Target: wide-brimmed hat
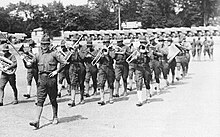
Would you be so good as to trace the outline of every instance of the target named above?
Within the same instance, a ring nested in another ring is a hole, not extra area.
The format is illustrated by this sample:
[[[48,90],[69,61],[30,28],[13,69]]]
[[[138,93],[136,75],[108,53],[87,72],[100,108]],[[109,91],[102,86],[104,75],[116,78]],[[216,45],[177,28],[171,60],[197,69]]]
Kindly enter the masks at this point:
[[[143,36],[139,37],[140,44],[141,43],[146,43],[147,41],[146,37]]]
[[[117,39],[117,43],[119,43],[123,42],[123,37],[121,36],[120,35]]]
[[[110,38],[108,37],[104,37],[103,39],[103,43],[110,43]]]
[[[79,39],[75,36],[73,36],[69,39],[72,41],[77,41]]]
[[[50,38],[48,36],[44,36],[41,40],[41,44],[50,44]]]
[[[2,51],[9,51],[9,47],[8,44],[5,43],[2,48]]]
[[[33,40],[31,40],[28,42],[29,46],[30,46],[34,47],[36,44]]]
[[[88,40],[86,45],[88,46],[92,46],[92,44],[93,46],[92,41],[89,40],[89,42]]]

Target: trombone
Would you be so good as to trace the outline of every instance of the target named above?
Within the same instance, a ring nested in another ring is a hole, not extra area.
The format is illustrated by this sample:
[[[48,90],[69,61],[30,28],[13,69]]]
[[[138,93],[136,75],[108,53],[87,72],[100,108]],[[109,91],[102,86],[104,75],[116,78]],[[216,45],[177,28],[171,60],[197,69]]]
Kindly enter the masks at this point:
[[[109,48],[101,48],[97,54],[92,61],[91,64],[94,66],[98,63],[100,59],[104,54],[104,53],[109,51]]]

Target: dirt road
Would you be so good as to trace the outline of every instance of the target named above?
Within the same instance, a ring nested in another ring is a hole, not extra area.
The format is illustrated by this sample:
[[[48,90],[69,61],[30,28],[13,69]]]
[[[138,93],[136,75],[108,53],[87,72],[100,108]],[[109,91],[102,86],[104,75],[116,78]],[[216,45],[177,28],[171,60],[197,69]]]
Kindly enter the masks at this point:
[[[64,96],[59,100],[59,119],[60,123],[57,125],[51,125],[52,111],[51,105],[45,105],[41,121],[41,128],[38,130],[32,130],[34,129],[27,124],[34,119],[35,112],[34,97],[27,100],[21,96],[26,92],[26,72],[21,61],[19,60],[20,67],[19,65],[17,72],[17,83],[19,91],[19,104],[15,105],[9,104],[13,99],[11,87],[7,86],[5,90],[5,95],[4,106],[0,108],[0,137],[41,137],[39,136],[48,137],[124,137],[208,137],[220,137],[220,77],[220,42],[215,38],[217,43],[215,44],[214,61],[191,61],[190,65],[189,74],[182,80],[177,82],[166,89],[163,90],[161,95],[156,95],[152,97],[150,104],[145,104],[141,107],[137,107],[136,104],[137,99],[135,91],[131,92],[129,96],[117,99],[114,104],[108,104],[104,106],[100,106],[96,103],[99,99],[99,95],[87,98],[85,104],[70,108],[67,105],[70,96],[65,96],[66,91],[62,92]],[[48,99],[45,104],[48,104]],[[36,89],[32,92],[35,93]]]

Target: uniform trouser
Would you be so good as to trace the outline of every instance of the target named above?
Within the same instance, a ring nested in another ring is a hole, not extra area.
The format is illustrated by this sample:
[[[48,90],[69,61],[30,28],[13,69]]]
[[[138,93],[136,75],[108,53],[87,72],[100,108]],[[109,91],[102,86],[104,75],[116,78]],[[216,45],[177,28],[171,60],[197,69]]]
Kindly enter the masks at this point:
[[[84,84],[86,72],[85,67],[82,63],[77,63],[79,62],[75,63],[74,63],[70,65],[69,74],[70,74],[70,78],[71,86],[76,89],[76,88],[79,84],[80,88],[81,101],[82,100],[85,98],[83,97],[84,93],[84,88],[85,88]]]
[[[64,79],[66,78],[67,83],[70,84],[71,82],[70,83],[69,71],[69,67],[66,68],[65,67],[63,71],[59,73],[59,79],[58,83],[61,84],[62,84]]]
[[[195,57],[196,53],[196,49],[193,49],[192,52],[192,56]]]
[[[200,58],[202,50],[203,49],[198,48],[200,49],[197,49],[197,54],[199,58]]]
[[[139,66],[138,69],[135,70],[135,79],[137,90],[142,90],[143,85],[143,81],[144,79],[144,83],[146,87],[146,89],[150,89],[150,82],[152,75],[151,77],[151,72],[150,67],[143,67]]]
[[[204,52],[204,56],[206,56],[206,52],[210,58],[210,52],[209,48],[205,48],[203,52]]]
[[[175,73],[176,62],[175,58],[169,63],[169,73],[171,70],[171,72],[174,77]]]
[[[30,86],[31,86],[32,82],[33,77],[34,78],[37,85],[38,77],[38,71],[35,69],[29,69],[27,72],[27,85]]]
[[[57,82],[57,78],[56,76],[51,78],[50,76],[49,78],[49,73],[41,73],[43,74],[39,74],[38,86],[37,91],[37,106],[43,107],[43,105],[48,94],[51,104],[52,104],[53,112],[53,116],[56,117],[57,117],[58,106],[57,101],[57,95],[58,91]]]
[[[128,75],[129,79],[133,79],[133,75],[135,71],[136,67],[136,64],[132,63],[130,64],[129,65],[129,74]]]
[[[89,83],[90,79],[91,77],[93,82],[93,87],[95,91],[97,88],[97,75],[98,71],[97,67],[92,66],[92,67],[86,69],[85,82],[88,83]]]
[[[159,79],[161,71],[160,66],[160,62],[158,60],[154,60],[154,58],[150,63],[151,68],[153,71],[155,76],[156,82],[156,83],[160,83],[160,80]]]
[[[128,63],[123,63],[121,64],[116,64],[115,67],[115,77],[116,81],[120,81],[120,80],[122,76],[123,81],[126,81],[127,83],[128,74],[129,70],[129,66]]]
[[[169,65],[167,61],[163,60],[161,62],[161,69],[163,74],[163,78],[166,79],[167,79],[167,78],[169,71]]]
[[[17,100],[18,93],[16,85],[16,75],[14,74],[9,75],[4,73],[3,71],[0,79],[0,103],[3,103],[4,93],[4,89],[8,81],[11,86],[14,92],[14,99]]]
[[[114,89],[115,73],[113,67],[110,67],[102,65],[102,66],[99,67],[98,72],[97,78],[98,80],[98,88],[103,89],[104,89],[105,83],[107,80],[108,86],[108,88],[113,89]]]

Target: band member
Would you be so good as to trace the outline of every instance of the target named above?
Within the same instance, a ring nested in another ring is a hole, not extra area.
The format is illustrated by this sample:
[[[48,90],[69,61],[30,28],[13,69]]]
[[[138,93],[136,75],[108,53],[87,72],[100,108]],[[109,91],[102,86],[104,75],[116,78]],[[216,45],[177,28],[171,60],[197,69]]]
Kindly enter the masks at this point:
[[[71,107],[75,106],[75,95],[78,89],[79,86],[80,88],[80,104],[84,104],[85,103],[84,98],[84,83],[85,79],[86,71],[84,63],[84,59],[86,54],[86,52],[81,45],[77,44],[75,48],[74,46],[73,49],[71,49],[72,54],[68,62],[70,62],[70,66],[69,70],[71,86],[71,102],[70,102],[67,104]],[[78,41],[75,38],[74,43]]]
[[[161,39],[159,42],[161,43],[159,44],[158,45],[158,50],[162,55],[160,58],[161,68],[163,76],[164,80],[165,79],[167,87],[168,86],[169,86],[168,76],[169,70],[169,66],[167,57],[168,53],[168,44],[166,40],[165,39]]]
[[[151,68],[153,71],[155,77],[156,83],[156,88],[155,88],[158,95],[160,92],[160,72],[161,74],[160,63],[159,58],[163,56],[162,55],[159,51],[158,43],[155,42],[156,40],[157,39],[153,40],[152,39],[151,43],[153,46],[153,47],[149,49],[149,50],[151,54],[150,53],[151,60],[150,64]]]
[[[85,82],[85,93],[86,91],[85,95],[86,97],[90,97],[89,92],[89,84],[91,76],[92,78],[93,86],[94,92],[93,90],[93,94],[95,94],[97,89],[97,76],[98,70],[96,65],[93,66],[91,63],[93,59],[95,56],[96,52],[92,44],[92,41],[87,41],[87,46],[85,60],[86,71]]]
[[[36,63],[26,62],[25,58],[24,60],[25,56],[22,56],[22,58],[24,65],[27,70],[27,94],[22,95],[28,99],[29,97],[30,99],[32,84],[32,79],[34,78],[36,85],[37,85],[38,78],[38,74],[37,65]],[[26,51],[26,55],[32,57],[33,59],[34,55],[33,50],[32,50],[35,46],[36,43],[32,40],[29,43],[29,51]]]
[[[201,58],[202,46],[203,46],[201,41],[201,37],[198,37],[198,40],[196,42],[196,46],[198,59],[200,62]]]
[[[103,105],[105,105],[104,92],[105,83],[107,80],[108,86],[108,87],[110,94],[109,99],[109,103],[112,104],[113,102],[114,83],[115,79],[115,72],[113,67],[114,61],[113,59],[115,55],[113,49],[109,47],[110,43],[110,40],[106,38],[105,39],[103,42],[105,48],[101,49],[103,51],[100,51],[102,55],[99,61],[98,74],[98,89],[100,92],[101,99],[98,103],[98,104]]]
[[[210,51],[210,57],[212,61],[213,59],[213,52],[214,42],[213,37],[210,37],[210,43],[209,48],[210,46],[209,51],[210,49],[209,53]]]
[[[137,66],[136,65],[135,60],[134,60],[130,62],[129,65],[129,69],[128,80],[129,78],[128,83],[128,88],[127,89],[131,91],[132,89],[133,79],[133,75]],[[130,49],[129,55],[130,53],[131,55],[133,51],[134,53],[135,49],[133,43],[131,43],[129,47]]]
[[[6,60],[8,60],[12,63],[9,65],[4,67],[2,71],[1,69],[2,73],[0,79],[0,106],[3,106],[4,90],[5,87],[7,83],[8,81],[11,86],[14,92],[14,102],[13,100],[12,104],[18,104],[18,91],[16,85],[16,76],[15,72],[17,67],[17,61],[14,55],[9,52],[9,48],[8,44],[5,43],[2,48],[3,55],[3,59]],[[7,72],[11,71],[10,72],[10,73]]]
[[[196,52],[196,42],[195,38],[194,38],[191,44],[192,48],[192,52],[191,50],[192,54],[193,60],[195,58]]]
[[[206,56],[206,52],[211,60],[210,51],[209,49],[211,48],[209,46],[211,45],[209,40],[208,40],[206,36],[205,39],[203,42],[204,50],[203,49],[204,56],[204,60]]]
[[[61,96],[62,84],[64,80],[65,78],[66,80],[68,85],[67,87],[67,91],[70,95],[70,85],[69,70],[69,66],[71,65],[67,64],[63,70],[59,73],[58,78],[59,78],[58,83],[58,97],[60,98]],[[68,55],[69,53],[70,55],[70,52],[68,48],[67,48],[65,44],[66,44],[65,40],[62,40],[61,43],[61,53],[64,57]]]
[[[149,63],[150,61],[150,57],[146,54],[148,54],[148,51],[146,45],[141,44],[138,50],[138,52],[135,60],[136,60],[135,62],[137,66],[137,68],[135,70],[135,78],[137,90],[138,103],[135,105],[140,106],[142,106],[143,102],[142,96],[143,92],[142,87],[143,83],[143,79],[146,89],[146,101],[149,103],[150,100],[149,100],[151,96],[150,91],[150,87],[151,75],[151,71]]]
[[[57,94],[58,91],[57,86],[57,75],[64,67],[66,63],[66,62],[63,57],[58,52],[50,50],[49,45],[50,47],[50,38],[46,36],[42,38],[41,43],[41,53],[38,54],[35,59],[34,62],[36,62],[38,66],[39,78],[38,82],[37,95],[37,103],[36,114],[36,118],[34,122],[30,122],[29,124],[37,129],[39,128],[40,117],[41,117],[44,102],[48,94],[49,98],[52,105],[53,115],[53,119],[52,124],[56,124],[58,123],[57,112],[58,114]],[[59,62],[61,64],[59,68],[56,67]]]
[[[121,38],[120,37],[117,41],[117,46],[121,48],[118,49],[121,51],[116,51],[115,54],[116,54],[115,57],[116,62],[115,67],[115,73],[116,79],[115,77],[116,82],[115,85],[116,91],[116,95],[115,93],[114,97],[119,97],[120,80],[122,76],[123,83],[124,93],[123,91],[122,96],[127,96],[127,82],[129,67],[128,62],[127,64],[126,59],[129,54],[128,55],[129,51],[129,47],[123,44],[123,39]]]
[[[172,77],[171,80],[172,78],[171,83],[173,84],[174,83],[175,75],[176,61],[175,56],[171,61],[167,62],[169,63],[169,69],[168,67],[169,71],[168,69],[168,75],[171,70]],[[174,44],[172,38],[168,38],[167,43],[168,41],[168,46],[170,46]]]

